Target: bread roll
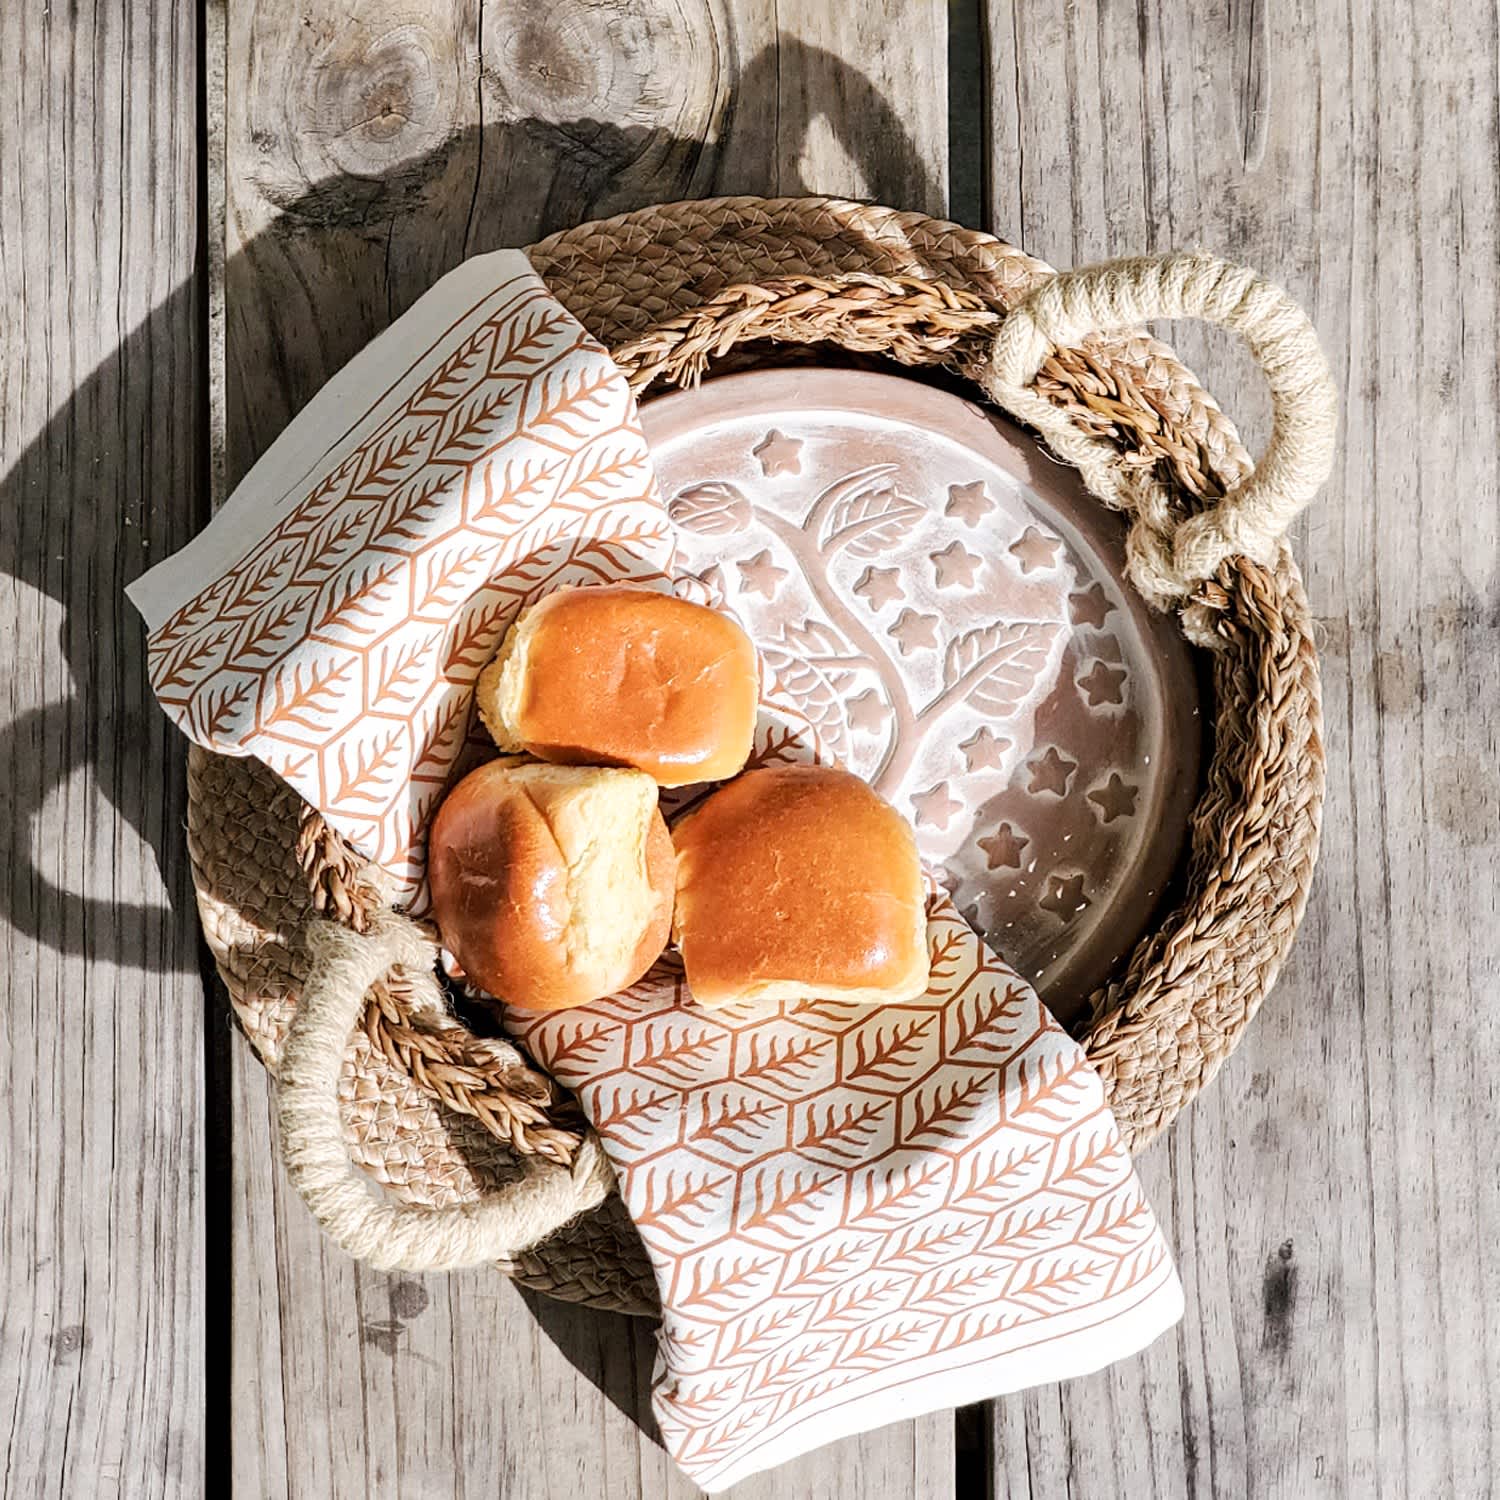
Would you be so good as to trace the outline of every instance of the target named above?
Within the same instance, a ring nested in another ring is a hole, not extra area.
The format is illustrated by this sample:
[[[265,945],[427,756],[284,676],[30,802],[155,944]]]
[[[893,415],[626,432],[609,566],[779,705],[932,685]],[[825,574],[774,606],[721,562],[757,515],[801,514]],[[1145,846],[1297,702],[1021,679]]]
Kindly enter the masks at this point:
[[[811,765],[750,771],[717,791],[673,829],[677,855],[677,895],[674,930],[693,997],[708,1008],[748,1000],[837,999],[859,1003],[902,1002],[924,993],[929,977],[924,888],[914,836],[908,824],[858,777],[840,770]]]
[[[750,752],[758,706],[758,669],[754,644],[732,620],[714,610],[636,585],[560,589],[522,612],[478,682],[480,716],[502,750],[523,750],[548,762],[638,767],[666,787],[723,779],[741,770]]]
[[[555,766],[502,759],[484,765],[463,779],[440,804],[429,834],[429,876],[436,919],[443,941],[471,982],[510,1004],[528,1009],[555,1010],[590,1002],[635,982],[659,956],[669,935],[675,865],[670,837],[659,811],[657,788],[648,775],[632,770]]]

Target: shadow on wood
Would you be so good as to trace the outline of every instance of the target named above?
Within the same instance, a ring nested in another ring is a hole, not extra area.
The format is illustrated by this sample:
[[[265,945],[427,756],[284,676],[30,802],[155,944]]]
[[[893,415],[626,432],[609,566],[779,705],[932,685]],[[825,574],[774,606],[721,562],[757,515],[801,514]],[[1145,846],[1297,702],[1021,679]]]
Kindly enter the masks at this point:
[[[150,849],[167,902],[182,888],[171,872],[181,868],[182,812],[185,802],[183,746],[157,709],[145,681],[144,633],[121,592],[125,583],[187,541],[208,514],[206,473],[183,472],[170,451],[205,447],[171,431],[174,401],[157,390],[183,374],[182,331],[193,326],[197,289],[180,287],[94,370],[0,479],[0,570],[52,602],[42,613],[57,619],[57,646],[15,666],[38,673],[54,658],[66,661],[70,692],[23,713],[0,726],[0,765],[17,768],[4,790],[7,815],[0,827],[0,918],[56,952],[149,972],[181,972],[182,943],[162,943],[162,906],[127,899],[135,893],[120,883],[120,848],[95,850],[93,864],[115,876],[113,891],[98,895],[60,885],[49,870],[79,870],[85,862],[78,852],[97,838],[118,838],[108,818],[68,803],[67,783],[87,765],[98,792]],[[157,494],[144,476],[175,473],[191,494]],[[178,897],[173,919],[178,929],[192,918]],[[199,422],[205,412],[178,401]]]
[[[458,131],[438,145],[370,173],[348,170],[309,184],[250,169],[250,182],[276,217],[229,255],[223,269],[226,344],[224,481],[232,486],[322,382],[441,274],[468,256],[689,191],[796,195],[853,181],[877,199],[923,208],[939,208],[945,195],[899,114],[865,75],[832,54],[783,35],[737,75],[713,141],[598,119],[525,119]],[[59,649],[71,675],[71,697],[33,709],[0,728],[0,763],[34,768],[11,784],[3,856],[12,870],[0,916],[53,950],[155,973],[174,966],[159,940],[161,909],[68,888],[49,876],[36,830],[74,772],[92,764],[95,783],[121,820],[145,841],[162,870],[180,857],[183,747],[149,699],[143,629],[119,596],[124,585],[182,544],[207,519],[211,463],[191,477],[192,495],[154,493],[143,477],[137,495],[98,494],[92,507],[45,505],[48,494],[90,494],[87,477],[107,461],[129,475],[161,473],[149,460],[155,433],[147,412],[130,438],[139,456],[104,451],[110,426],[98,417],[118,402],[127,377],[169,380],[167,353],[184,363],[174,339],[205,316],[199,281],[174,291],[83,381],[0,480],[0,569],[57,604]],[[649,1399],[654,1343],[651,1325],[523,1294],[538,1323],[571,1365],[655,1442]],[[822,129],[848,160],[853,176],[835,184],[810,182],[794,146]],[[200,386],[195,418],[207,427],[213,373],[193,350]],[[111,607],[86,611],[65,580],[82,576]],[[478,197],[482,178],[524,201],[487,206]],[[215,1166],[225,1168],[228,1124],[220,1120]],[[737,163],[723,170],[718,155],[734,131]],[[209,1070],[226,1079],[228,1060],[216,1046]],[[193,917],[180,903],[173,911],[178,930]],[[779,86],[789,72],[803,82],[794,92]],[[841,126],[859,120],[857,140]]]
[[[232,485],[327,377],[413,301],[411,269],[391,267],[395,231],[431,265],[427,283],[471,254],[537,238],[570,224],[654,202],[663,176],[678,178],[685,163],[716,189],[712,143],[585,117],[567,121],[528,119],[459,132],[439,146],[374,176],[345,173],[293,192],[272,174],[256,185],[281,214],[227,261],[223,279],[231,346],[249,358],[270,357],[274,371],[229,369],[227,479]],[[35,856],[33,832],[47,804],[81,766],[92,763],[102,795],[163,863],[168,842],[181,840],[182,755],[145,691],[144,632],[119,599],[113,636],[65,613],[58,642],[72,677],[72,698],[26,712],[0,729],[0,762],[34,766],[35,774],[12,783],[1,855],[12,869],[0,917],[55,950],[154,972],[166,961],[150,940],[152,908],[62,888]],[[197,314],[195,289],[182,288],[156,310],[83,382],[0,481],[0,569],[66,607],[60,552],[66,546],[71,577],[84,570],[106,597],[178,547],[207,516],[207,475],[197,475],[195,504],[144,492],[123,515],[75,509],[65,541],[43,534],[49,491],[86,487],[88,474],[121,456],[101,451],[96,411],[119,398],[124,373],[164,362],[174,332]],[[734,112],[775,105],[777,141],[805,139],[818,119],[860,118],[870,128],[842,144],[874,194],[923,203],[942,196],[898,114],[865,77],[835,55],[784,37],[750,61],[732,91],[728,135]],[[547,186],[524,227],[508,212],[503,239],[485,232],[490,216],[466,198],[461,236],[439,231],[451,214],[452,162],[505,163],[503,182]],[[799,73],[819,86],[782,98],[775,79],[794,53]],[[789,195],[816,190],[798,174],[776,186]],[[825,117],[808,103],[815,96],[848,101]],[[136,433],[145,456],[157,434]],[[253,331],[235,326],[248,316],[262,319]],[[154,472],[144,455],[134,471]]]
[[[653,1443],[660,1444],[660,1434],[649,1403],[658,1322],[566,1303],[522,1287],[516,1290],[547,1337],[582,1377],[597,1389]]]

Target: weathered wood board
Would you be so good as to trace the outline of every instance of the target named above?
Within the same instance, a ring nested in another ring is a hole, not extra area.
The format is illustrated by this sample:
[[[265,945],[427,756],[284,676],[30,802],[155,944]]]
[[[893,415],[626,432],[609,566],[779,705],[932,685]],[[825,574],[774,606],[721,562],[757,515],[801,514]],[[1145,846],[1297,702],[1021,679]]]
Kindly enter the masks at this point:
[[[190,7],[81,1],[75,6],[8,5],[0,9],[0,629],[7,660],[0,674],[0,1249],[0,1494],[35,1500],[127,1493],[148,1500],[201,1494],[204,1315],[203,987],[182,823],[185,797],[180,744],[156,710],[145,681],[142,631],[121,586],[188,538],[205,515],[198,245],[197,32]]]
[[[935,2],[909,7],[901,49],[891,50],[875,17],[812,5],[792,19],[759,0],[719,4],[470,3],[454,7],[231,0],[226,12],[221,140],[225,179],[224,253],[226,470],[231,483],[327,376],[465,254],[532,241],[567,224],[656,201],[721,193],[848,192],[943,210],[946,176],[945,14]],[[234,1479],[245,1494],[304,1496],[415,1493],[690,1495],[695,1492],[640,1424],[648,1423],[653,1334],[644,1323],[526,1298],[490,1272],[417,1279],[373,1274],[324,1246],[274,1161],[265,1076],[241,1042],[233,1048]],[[946,1412],[828,1449],[735,1489],[746,1500],[805,1495],[951,1496],[954,1482],[953,1418]]]
[[[1339,465],[1327,493],[1296,530],[1297,549],[1321,625],[1330,784],[1321,863],[1307,922],[1278,987],[1220,1078],[1140,1167],[1180,1255],[1189,1311],[1177,1335],[1111,1372],[994,1404],[994,1493],[1012,1496],[1481,1496],[1494,1493],[1500,1351],[1491,1310],[1500,1284],[1500,1195],[1492,1158],[1500,1013],[1500,709],[1500,504],[1496,504],[1497,20],[1491,5],[1145,4],[1135,9],[989,0],[989,226],[1058,266],[1195,243],[1238,257],[1282,280],[1315,318],[1347,402]],[[1243,349],[1188,325],[1166,333],[1257,445],[1268,431],[1268,405]]]
[[[1482,5],[1073,5],[1007,0],[855,7],[783,0],[213,0],[200,11],[161,0],[0,8],[0,501],[0,626],[14,646],[0,713],[5,989],[0,1407],[9,1417],[0,1492],[21,1496],[194,1496],[230,1477],[246,1496],[693,1494],[645,1433],[652,1341],[641,1325],[520,1295],[498,1276],[390,1277],[363,1271],[323,1245],[274,1163],[267,1081],[204,987],[183,845],[181,752],[145,689],[140,632],[119,587],[181,541],[327,375],[462,256],[652,200],[728,192],[847,192],[941,213],[947,203],[1058,265],[1194,242],[1230,252],[1283,279],[1315,314],[1349,403],[1340,470],[1297,541],[1322,627],[1331,783],[1321,872],[1303,936],[1277,991],[1219,1081],[1140,1166],[1179,1255],[1190,1311],[1177,1334],[1103,1374],[851,1441],[741,1487],[742,1496],[945,1495],[1065,1496],[1485,1496],[1494,1487],[1500,1192],[1491,1163],[1500,985],[1500,506],[1496,506],[1497,16]],[[1170,336],[1255,441],[1266,435],[1267,407],[1242,350],[1183,327]]]

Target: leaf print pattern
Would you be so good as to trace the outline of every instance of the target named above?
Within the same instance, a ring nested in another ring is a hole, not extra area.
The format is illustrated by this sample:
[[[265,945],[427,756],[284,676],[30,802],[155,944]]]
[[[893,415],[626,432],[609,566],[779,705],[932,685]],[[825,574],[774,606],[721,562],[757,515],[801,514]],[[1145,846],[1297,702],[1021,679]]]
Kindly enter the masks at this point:
[[[339,777],[335,787],[335,797],[344,805],[354,801],[379,803],[383,800],[390,775],[399,758],[400,732],[393,730],[366,746],[339,744],[336,757]]]
[[[949,1045],[950,1055],[974,1055],[992,1062],[1015,1050],[1015,1041],[1021,1034],[1021,1021],[1028,1008],[1027,995],[1021,986],[1013,984],[1004,987],[976,985],[952,1006],[945,1016],[950,1038]]]
[[[424,676],[422,663],[438,641],[435,635],[408,641],[403,645],[383,648],[379,651],[370,708],[395,707],[410,704],[417,695],[417,689]]]
[[[289,597],[271,601],[260,613],[250,616],[237,634],[229,652],[231,660],[254,667],[262,662],[275,659],[289,642],[297,623],[298,611],[297,599]]]
[[[646,1091],[632,1086],[627,1093],[623,1088],[614,1089],[607,1097],[602,1091],[596,1091],[593,1096],[595,1125],[598,1130],[608,1130],[623,1139],[634,1138],[638,1143],[652,1138],[654,1118],[676,1107],[678,1096],[672,1091]]]
[[[796,1142],[798,1150],[826,1152],[841,1160],[857,1160],[862,1156],[891,1107],[886,1101],[867,1099],[861,1102],[830,1103],[822,1107],[815,1105],[806,1113],[803,1132]]]
[[[769,1174],[757,1178],[752,1195],[751,1211],[739,1221],[743,1230],[773,1227],[784,1231],[790,1226],[806,1227],[815,1222],[817,1205],[838,1178],[833,1174],[777,1173],[773,1179]]]
[[[828,1339],[818,1342],[801,1344],[771,1359],[759,1373],[758,1388],[768,1390],[803,1382],[812,1371],[824,1369],[827,1362],[826,1356],[837,1346],[837,1340]]]
[[[646,1193],[634,1216],[642,1232],[654,1236],[663,1234],[677,1241],[691,1244],[694,1231],[704,1227],[716,1193],[726,1185],[728,1178],[707,1173],[684,1172],[680,1174],[667,1170],[655,1174],[649,1179]]]
[[[274,727],[286,726],[317,735],[327,721],[324,715],[330,711],[353,673],[353,664],[330,662],[323,666],[310,664],[304,681],[302,663],[295,663],[289,673],[278,677],[273,686],[273,696],[259,728],[263,735]]]
[[[974,1072],[950,1077],[946,1081],[940,1080],[929,1089],[922,1089],[913,1097],[910,1123],[906,1132],[907,1139],[925,1144],[937,1144],[942,1141],[962,1138],[989,1100],[992,1081],[985,1073]]]
[[[779,1107],[769,1101],[720,1098],[715,1106],[706,1095],[702,1101],[700,1120],[690,1139],[718,1144],[732,1144],[742,1149],[747,1141],[753,1139],[757,1128],[777,1115]]]
[[[147,646],[151,682],[165,709],[190,736],[220,751],[252,749],[392,877],[397,895],[420,913],[424,900],[421,816],[434,799],[407,795],[413,781],[440,788],[464,751],[472,685],[511,619],[538,587],[604,576],[664,585],[673,543],[628,389],[604,353],[526,269],[514,272],[426,351],[408,396],[351,429],[300,499],[283,508],[272,530],[154,631]],[[373,732],[368,716],[400,721]]]
[[[881,1022],[855,1037],[854,1060],[846,1075],[852,1080],[880,1081],[891,1085],[906,1081],[910,1065],[922,1056],[922,1040],[934,1027],[936,1018],[930,1014],[905,1021]]]
[[[879,1243],[872,1238],[859,1239],[845,1236],[833,1241],[822,1241],[801,1256],[788,1258],[778,1291],[815,1295],[828,1288],[843,1283],[865,1263],[873,1245]]]
[[[827,1049],[828,1042],[822,1037],[780,1038],[773,1035],[766,1039],[763,1048],[761,1036],[751,1034],[748,1044],[748,1061],[740,1067],[738,1076],[780,1087],[795,1088],[808,1080],[816,1069],[819,1056]]]
[[[914,1346],[935,1327],[931,1319],[901,1318],[881,1326],[865,1328],[842,1353],[841,1361],[846,1367],[873,1369],[881,1368],[902,1355],[914,1352]]]
[[[553,1039],[552,1056],[557,1065],[575,1068],[597,1064],[605,1049],[606,1039],[619,1031],[604,1020],[590,1022],[579,1022],[570,1032],[566,1026],[560,1026]]]
[[[729,1402],[739,1394],[743,1387],[743,1377],[730,1377],[693,1389],[675,1381],[670,1388],[670,1398],[676,1406],[704,1419],[712,1418],[722,1413]]]
[[[680,1294],[684,1306],[705,1307],[721,1311],[732,1306],[749,1289],[753,1289],[764,1275],[776,1263],[773,1256],[753,1260],[736,1258],[732,1263],[696,1261],[692,1265],[691,1285]],[[781,1317],[779,1327],[792,1320],[796,1315],[788,1310]],[[687,1336],[679,1333],[679,1341]],[[695,1335],[701,1330],[691,1330]]]
[[[515,1031],[541,1062],[579,1093],[610,1155],[663,1287],[662,1363],[652,1405],[669,1451],[702,1484],[760,1465],[801,1424],[868,1411],[867,1424],[891,1419],[887,1399],[917,1404],[926,1375],[973,1368],[982,1390],[985,1369],[1030,1358],[1029,1349],[1077,1337],[1076,1367],[1093,1367],[1112,1319],[1146,1299],[1162,1327],[1175,1313],[1177,1289],[1163,1243],[1082,1053],[1043,1012],[1033,992],[962,923],[944,898],[932,901],[928,935],[937,964],[932,988],[918,1003],[875,1010],[824,1000],[702,1011],[685,996],[678,965],[662,965],[629,992],[592,1008],[634,1037],[597,1062],[583,1058],[590,1009],[517,1021]],[[712,1396],[730,1376],[740,1381],[731,1401]],[[1068,1321],[1088,1313],[1089,1333],[1075,1336]],[[647,1104],[662,1093],[676,1101],[658,1113]]]
[[[726,1365],[752,1361],[785,1343],[794,1326],[805,1321],[802,1312],[794,1305],[784,1305],[759,1315],[746,1318],[727,1330],[728,1343],[717,1358]]]
[[[815,1316],[820,1325],[835,1328],[858,1327],[891,1310],[907,1304],[911,1283],[909,1277],[886,1270],[847,1282],[822,1299],[818,1305]]]
[[[720,1038],[709,1030],[695,1031],[689,1024],[678,1027],[667,1026],[645,1036],[643,1051],[635,1058],[634,1065],[638,1070],[659,1075],[669,1081],[679,1083],[691,1080],[701,1071],[702,1065],[720,1045]]]
[[[234,720],[238,709],[244,704],[253,689],[247,680],[201,694],[190,707],[189,718],[195,737],[204,743],[218,743]]]
[[[970,1157],[961,1173],[961,1183],[953,1197],[954,1202],[966,1208],[1003,1207],[1016,1196],[1020,1185],[1032,1175],[1029,1169],[1044,1160],[1049,1148],[1041,1142],[1026,1148],[1012,1148],[1002,1160],[996,1155],[985,1160],[977,1155]]]
[[[995,1221],[989,1235],[980,1246],[986,1253],[1021,1254],[1055,1242],[1060,1231],[1065,1230],[1075,1222],[1081,1211],[1080,1207],[1059,1205],[1046,1208],[1033,1208],[1007,1213]]]

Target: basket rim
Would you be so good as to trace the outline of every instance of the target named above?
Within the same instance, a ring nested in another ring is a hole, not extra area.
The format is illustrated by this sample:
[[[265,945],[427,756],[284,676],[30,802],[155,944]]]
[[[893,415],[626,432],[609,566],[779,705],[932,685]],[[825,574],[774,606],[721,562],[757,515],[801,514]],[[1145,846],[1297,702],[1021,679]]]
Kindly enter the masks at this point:
[[[1324,781],[1319,677],[1307,605],[1295,562],[1284,544],[1270,566],[1237,558],[1203,590],[1224,639],[1212,665],[1215,734],[1185,857],[1188,893],[1147,932],[1118,975],[1095,996],[1095,1015],[1081,1035],[1129,1143],[1137,1148],[1153,1138],[1212,1077],[1239,1039],[1276,977],[1302,915],[1317,851]],[[887,255],[938,282],[937,262],[950,262],[956,279],[978,287],[1002,310],[1051,272],[1046,265],[993,235],[922,214],[840,199],[735,197],[656,205],[562,230],[530,247],[529,254],[548,285],[596,334],[616,347],[655,318],[653,306],[618,275],[622,266],[645,265],[644,280],[690,308],[713,296],[716,245],[739,253],[763,235],[777,248],[801,238],[836,235],[850,260]],[[1189,493],[1211,498],[1243,477],[1250,463],[1228,417],[1167,345],[1140,333],[1092,339],[1046,367],[1036,387],[1097,426],[1139,419],[1143,451]],[[215,939],[216,870],[246,842],[220,824],[233,815],[220,799],[202,796],[197,776],[190,783],[189,826],[194,878],[208,941],[256,1051],[273,1067],[276,1041],[246,1021],[254,977]],[[362,863],[330,833],[308,861],[320,904],[346,916]],[[515,1271],[545,1291],[558,1291],[544,1248]],[[1151,427],[1181,437],[1179,453],[1149,448]],[[670,275],[657,265],[662,244],[676,247]]]

